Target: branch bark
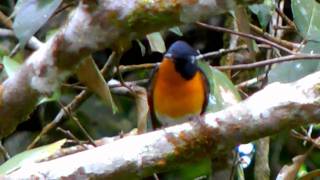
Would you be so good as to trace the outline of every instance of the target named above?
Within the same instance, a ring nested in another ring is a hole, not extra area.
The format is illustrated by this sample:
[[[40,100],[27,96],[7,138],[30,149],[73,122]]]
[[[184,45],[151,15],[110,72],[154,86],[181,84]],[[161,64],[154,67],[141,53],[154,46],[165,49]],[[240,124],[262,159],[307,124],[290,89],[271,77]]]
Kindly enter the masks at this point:
[[[55,35],[29,57],[19,71],[0,85],[0,139],[13,132],[18,124],[27,119],[29,114],[34,110],[40,97],[50,94],[61,85],[62,81],[71,74],[73,69],[80,63],[82,58],[99,49],[107,48],[122,49],[126,47],[130,40],[138,38],[148,33],[184,23],[193,22],[199,19],[203,16],[218,14],[226,11],[234,7],[236,3],[240,3],[255,2],[260,0],[236,1],[238,0],[194,0],[190,1],[184,0],[166,0],[152,1],[130,0],[116,0],[118,1],[105,0],[89,1],[83,0],[78,6],[66,25]]]
[[[184,163],[191,163],[200,158],[217,157],[241,143],[246,143],[267,136],[274,134],[283,130],[293,128],[311,123],[320,123],[320,106],[319,102],[320,98],[320,72],[317,72],[296,82],[287,84],[275,83],[269,85],[262,90],[256,93],[243,102],[216,113],[209,113],[193,121],[152,132],[140,135],[126,137],[111,143],[92,149],[45,162],[24,165],[22,168],[6,176],[6,178],[13,179],[22,179],[37,178],[41,179],[80,178],[132,179],[137,179],[142,177],[149,176],[155,173],[169,170]]]

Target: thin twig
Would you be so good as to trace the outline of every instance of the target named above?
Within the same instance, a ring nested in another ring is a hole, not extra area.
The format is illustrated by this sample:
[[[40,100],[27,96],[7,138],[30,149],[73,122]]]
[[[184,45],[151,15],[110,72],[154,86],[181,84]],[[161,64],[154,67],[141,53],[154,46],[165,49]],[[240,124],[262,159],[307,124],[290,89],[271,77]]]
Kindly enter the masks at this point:
[[[15,35],[13,31],[9,29],[4,28],[0,28],[0,37],[15,37]]]
[[[124,86],[120,83],[114,83],[108,84],[108,85],[111,90],[116,88],[123,87],[129,87],[138,85],[142,86],[140,85],[146,85],[149,81],[149,79],[143,79],[139,80],[131,81],[126,81],[124,82],[125,86]],[[87,90],[87,87],[74,84],[69,84],[63,83],[62,86],[69,88],[71,88],[81,90]],[[1,68],[0,66],[0,70],[1,72]]]
[[[119,61],[118,64],[116,66],[116,72],[118,76],[121,86],[126,87],[129,91],[130,93],[134,94],[134,91],[128,86],[126,84],[124,80],[121,71],[120,73],[119,65]]]
[[[248,64],[243,64],[227,66],[216,66],[214,67],[220,70],[227,70],[231,69],[233,70],[248,69],[260,67],[277,63],[285,62],[289,61],[304,60],[319,60],[320,58],[320,54],[295,54],[297,55],[292,55],[284,56],[276,58],[266,60]]]
[[[289,31],[295,31],[295,29],[293,27],[289,26],[273,26],[274,29],[277,29]]]
[[[34,147],[43,135],[47,134],[50,130],[58,126],[58,124],[62,123],[63,121],[63,117],[67,116],[66,115],[65,112],[62,108],[56,116],[55,119],[45,126],[39,134],[26,149],[30,149]],[[101,73],[105,76],[107,80],[111,79],[113,73],[108,73],[111,72],[115,64],[115,61],[117,61],[120,59],[121,55],[117,55],[114,51],[109,57],[104,67],[102,68]],[[86,90],[84,90],[78,94],[65,108],[69,109],[69,110],[73,111],[79,107],[82,103],[90,97],[91,93]]]
[[[309,134],[303,134],[295,130],[291,130],[291,135],[296,138],[301,140],[309,142],[319,149],[320,149],[320,137],[314,138],[313,138],[309,136],[307,135]]]
[[[12,24],[13,24],[11,20],[1,11],[0,12],[0,22],[4,24],[6,28],[12,29]]]
[[[51,18],[57,15],[62,12],[68,8],[76,5],[76,3],[70,3],[68,4],[67,4],[54,12],[54,13],[51,17]]]
[[[158,63],[146,63],[142,64],[134,65],[125,66],[121,65],[119,66],[119,70],[121,73],[125,73],[126,72],[139,70],[150,69],[157,67],[160,64]]]
[[[133,86],[137,86],[146,85],[149,81],[149,79],[140,79],[142,80],[129,81],[123,82],[127,85],[126,86],[132,87]],[[122,83],[119,83],[115,84],[117,83],[113,83],[109,85],[109,88],[114,89],[114,88],[123,87],[121,84]]]
[[[277,7],[275,8],[277,9],[275,9],[278,14],[287,22],[287,24],[296,30],[297,30],[295,23],[285,14]]]
[[[229,53],[237,52],[242,50],[246,50],[249,48],[245,45],[230,49],[221,49],[217,51],[210,52],[203,54],[198,55],[198,56],[195,58],[199,60],[201,59],[212,58],[216,58],[220,57]],[[145,64],[129,65],[125,65],[127,66],[121,65],[119,66],[119,70],[122,74],[123,73],[140,70],[152,69],[158,66],[159,66],[160,63],[143,63]],[[263,44],[259,44],[258,47],[267,49],[271,48],[271,46]]]
[[[20,48],[20,43],[16,44],[15,46],[11,51],[9,55],[9,57],[13,57],[14,56],[19,52]]]
[[[250,27],[252,31],[260,35],[261,36],[262,36],[266,39],[267,39],[284,47],[291,49],[296,49],[300,46],[299,45],[288,41],[277,38],[264,31],[258,27],[252,24],[250,24]]]
[[[271,41],[264,38],[258,37],[251,34],[241,33],[243,32],[237,32],[227,28],[219,27],[211,25],[205,24],[206,23],[197,22],[196,24],[202,27],[212,30],[221,32],[225,32],[234,34],[240,36],[250,38],[263,43],[267,44],[271,46],[279,49],[290,54],[296,54],[296,53],[287,48],[280,45],[276,43]]]
[[[66,130],[60,127],[57,127],[57,130],[61,132],[67,136],[72,139],[79,145],[80,145],[86,149],[89,149],[73,134],[70,130]]]
[[[213,58],[217,58],[225,55],[231,53],[237,52],[243,50],[248,50],[248,47],[246,45],[242,45],[235,48],[231,49],[220,49],[217,51],[215,51],[211,52],[198,55],[198,56],[195,58],[199,60],[200,59]],[[271,48],[271,46],[263,44],[258,44],[258,48],[263,48],[267,49]]]
[[[3,156],[5,160],[9,160],[11,158],[8,152],[5,148],[2,143],[2,141],[0,141],[0,151]]]
[[[76,118],[71,110],[70,112],[70,109],[65,108],[65,107],[62,103],[58,101],[61,107],[61,110],[62,108],[65,112],[65,114],[67,114],[77,125],[85,136],[86,136],[90,143],[91,144],[95,147],[97,147],[97,146],[94,142],[93,138],[91,137],[87,131],[82,125],[77,117]]]
[[[26,47],[32,50],[35,50],[42,46],[43,44],[42,42],[35,37],[33,37],[35,36],[31,37],[29,41],[28,41],[26,45],[28,46]],[[12,30],[3,28],[0,28],[0,36],[3,37],[15,38],[15,39],[17,38]]]
[[[264,75],[259,75],[261,76],[256,77],[240,83],[236,85],[237,88],[241,88],[253,86],[251,85],[255,84],[264,79]]]
[[[63,83],[61,86],[74,89],[81,90],[87,90],[87,87],[78,85],[72,84]]]

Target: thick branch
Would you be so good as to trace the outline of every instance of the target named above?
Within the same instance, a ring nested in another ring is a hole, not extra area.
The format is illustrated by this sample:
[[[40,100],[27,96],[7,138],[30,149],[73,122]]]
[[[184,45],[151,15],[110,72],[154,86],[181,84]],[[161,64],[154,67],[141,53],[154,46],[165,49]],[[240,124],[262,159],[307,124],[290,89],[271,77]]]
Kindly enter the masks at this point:
[[[126,137],[109,144],[92,149],[45,162],[37,163],[31,165],[27,163],[25,166],[9,175],[8,178],[15,179],[26,178],[40,178],[55,179],[71,177],[74,178],[86,178],[90,177],[112,179],[136,179],[151,175],[156,172],[166,171],[183,163],[192,163],[195,159],[210,157],[216,157],[239,144],[249,142],[253,140],[274,134],[285,129],[293,128],[311,123],[320,122],[319,86],[320,80],[320,71],[302,79],[294,83],[287,84],[273,83],[244,101],[238,104],[219,112],[206,114],[205,116],[190,122],[148,133],[140,135]]]
[[[130,0],[98,0],[96,1],[82,1],[76,9],[66,26],[27,59],[26,62],[18,72],[0,85],[0,138],[4,137],[13,132],[18,123],[27,119],[29,114],[32,112],[41,96],[51,94],[81,61],[80,60],[94,51],[108,47],[120,49],[125,48],[130,40],[138,38],[148,33],[184,23],[197,21],[202,16],[217,14],[225,11],[235,6],[237,0],[194,0],[190,1],[184,0],[164,0],[152,1]]]

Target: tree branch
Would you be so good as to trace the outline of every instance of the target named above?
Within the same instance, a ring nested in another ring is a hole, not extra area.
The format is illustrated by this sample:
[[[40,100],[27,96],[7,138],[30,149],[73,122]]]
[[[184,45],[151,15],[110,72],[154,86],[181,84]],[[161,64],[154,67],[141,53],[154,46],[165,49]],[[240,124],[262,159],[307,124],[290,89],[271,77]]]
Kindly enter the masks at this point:
[[[115,1],[105,0],[100,0],[96,1],[81,1],[66,25],[48,41],[30,56],[18,72],[0,85],[0,139],[11,133],[19,123],[27,119],[29,114],[34,110],[40,97],[50,94],[61,85],[61,82],[67,78],[81,61],[82,58],[97,50],[109,47],[116,49],[124,49],[131,40],[144,36],[145,34],[184,23],[193,22],[204,16],[218,14],[226,11],[234,7],[236,4],[241,2],[236,0],[208,0],[204,1],[196,0],[191,1],[179,0],[166,0],[152,1],[130,0],[119,0]],[[252,3],[256,1],[247,0],[249,1],[240,1],[243,3]]]
[[[234,31],[230,29],[222,27],[215,26],[207,24],[202,23],[200,22],[195,23],[201,27],[216,31],[221,32],[225,32],[237,35],[243,37],[244,37],[258,41],[269,45],[285,52],[289,54],[296,54],[296,53],[285,47],[280,44],[278,44],[267,39],[250,34],[248,34],[240,32]]]
[[[137,179],[142,177],[149,176],[157,172],[167,171],[184,163],[192,163],[195,159],[211,157],[217,157],[221,154],[241,143],[245,143],[288,129],[311,123],[320,123],[320,106],[319,102],[320,98],[320,72],[317,72],[296,82],[287,84],[273,83],[250,97],[246,100],[238,104],[216,113],[209,113],[193,121],[152,132],[140,135],[126,137],[117,141],[88,150],[45,162],[30,164],[26,164],[20,169],[6,176],[6,178],[13,179],[44,178],[48,179],[71,178],[94,178],[117,179]]]
[[[281,56],[283,57],[274,58],[261,61],[248,64],[242,64],[226,66],[216,66],[215,68],[219,69],[220,70],[233,69],[231,70],[249,69],[266,66],[267,65],[271,65],[276,63],[280,63],[289,61],[304,60],[302,61],[313,60],[317,60],[317,62],[320,58],[320,54],[294,54],[296,55]]]

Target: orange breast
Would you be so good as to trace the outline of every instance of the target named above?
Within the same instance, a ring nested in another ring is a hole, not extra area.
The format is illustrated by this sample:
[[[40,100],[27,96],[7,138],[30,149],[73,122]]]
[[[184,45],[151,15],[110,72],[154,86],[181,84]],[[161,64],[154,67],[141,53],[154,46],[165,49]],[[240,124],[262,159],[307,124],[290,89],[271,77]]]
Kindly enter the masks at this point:
[[[166,116],[170,118],[179,118],[184,117],[188,115],[197,115],[201,113],[206,96],[205,93],[205,84],[202,77],[202,73],[198,72],[196,74],[192,79],[188,80],[184,79],[175,69],[174,64],[171,60],[165,59],[161,64],[157,73],[158,73],[154,83],[154,88],[153,97],[154,107],[156,114],[160,114],[162,116]]]

